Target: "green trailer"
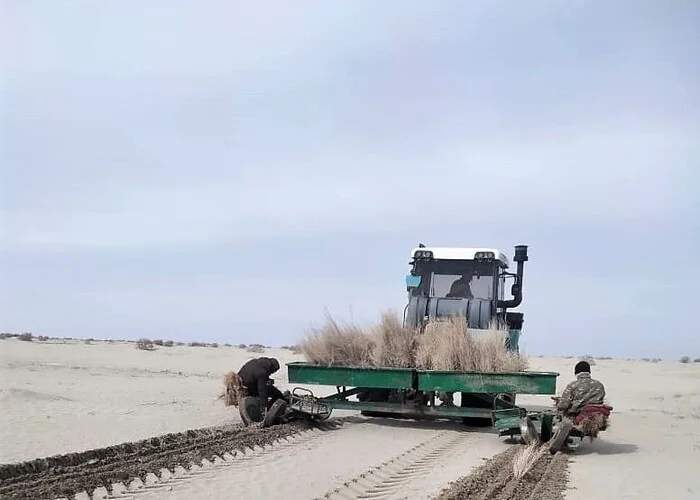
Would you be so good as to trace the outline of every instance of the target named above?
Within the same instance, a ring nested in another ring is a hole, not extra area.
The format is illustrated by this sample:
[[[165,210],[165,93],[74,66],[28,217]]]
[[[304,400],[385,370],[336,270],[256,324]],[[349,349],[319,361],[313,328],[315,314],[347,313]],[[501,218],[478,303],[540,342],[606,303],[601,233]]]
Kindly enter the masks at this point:
[[[335,386],[336,393],[318,398],[310,390],[297,387],[292,391],[289,409],[293,412],[314,416],[323,419],[328,418],[333,410],[356,410],[366,415],[421,419],[451,419],[469,422],[475,419],[486,420],[503,436],[522,435],[526,442],[538,436],[547,441],[552,434],[553,414],[546,412],[529,412],[515,404],[515,394],[554,395],[556,391],[556,380],[559,374],[554,372],[459,372],[424,370],[401,368],[365,368],[316,365],[304,362],[287,363],[288,380],[290,384]],[[437,395],[444,392],[458,392],[462,394],[462,402],[460,406],[436,404]],[[471,404],[475,401],[488,402],[490,407],[480,404]]]

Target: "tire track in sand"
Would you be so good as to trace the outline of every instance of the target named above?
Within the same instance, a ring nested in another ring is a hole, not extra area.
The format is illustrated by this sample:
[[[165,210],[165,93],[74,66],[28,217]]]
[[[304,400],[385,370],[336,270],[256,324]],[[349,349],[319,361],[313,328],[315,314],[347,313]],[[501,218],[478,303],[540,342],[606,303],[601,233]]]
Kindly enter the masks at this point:
[[[451,453],[466,441],[468,434],[449,431],[441,431],[435,436],[429,438],[408,450],[366,471],[314,500],[331,499],[381,499],[388,498],[419,476],[430,474],[441,461],[448,460]]]
[[[313,498],[348,482],[377,464],[391,462],[387,469],[405,482],[435,470],[439,453],[467,438],[467,433],[452,430],[446,426],[417,426],[409,422],[384,422],[384,426],[371,419],[362,419],[355,422],[347,421],[341,428],[323,434],[322,438],[303,443],[298,442],[288,449],[274,445],[268,454],[254,457],[248,460],[233,459],[231,463],[205,471],[185,482],[175,482],[159,488],[144,488],[130,497],[138,500],[182,500],[196,498],[231,498],[234,491],[237,498]]]

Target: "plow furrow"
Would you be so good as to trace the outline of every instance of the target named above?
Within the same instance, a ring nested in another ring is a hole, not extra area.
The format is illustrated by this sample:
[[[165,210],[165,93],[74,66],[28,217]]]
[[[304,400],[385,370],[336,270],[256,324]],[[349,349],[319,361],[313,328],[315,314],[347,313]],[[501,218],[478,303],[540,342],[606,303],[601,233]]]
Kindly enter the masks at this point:
[[[334,419],[315,429],[301,422],[264,429],[235,426],[192,430],[115,446],[61,455],[15,464],[0,465],[0,499],[6,500],[73,498],[80,493],[91,497],[96,490],[114,496],[123,494],[134,487],[149,490],[213,473],[218,467],[227,466],[245,467],[246,462],[265,455],[274,444],[275,448],[289,446],[313,438],[319,428],[332,428],[343,423],[342,419]]]
[[[519,448],[514,446],[492,458],[465,477],[453,482],[437,496],[435,500],[458,500],[466,498],[481,500],[561,500],[566,487],[567,479],[568,456],[561,452],[553,456],[548,453],[542,454],[529,471],[519,478],[515,477],[513,473],[513,459]]]

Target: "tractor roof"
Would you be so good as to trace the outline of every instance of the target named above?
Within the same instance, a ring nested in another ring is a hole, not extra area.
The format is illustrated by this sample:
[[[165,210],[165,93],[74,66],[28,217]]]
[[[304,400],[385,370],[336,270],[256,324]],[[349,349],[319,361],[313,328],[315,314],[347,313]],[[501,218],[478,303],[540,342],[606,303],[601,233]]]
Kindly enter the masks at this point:
[[[495,258],[501,262],[507,269],[510,264],[508,257],[503,253],[497,249],[493,248],[459,247],[427,247],[422,247],[414,248],[411,253],[411,257],[414,257],[417,251],[429,251],[433,253],[433,258],[437,260],[474,260],[478,252],[490,252],[494,254]]]

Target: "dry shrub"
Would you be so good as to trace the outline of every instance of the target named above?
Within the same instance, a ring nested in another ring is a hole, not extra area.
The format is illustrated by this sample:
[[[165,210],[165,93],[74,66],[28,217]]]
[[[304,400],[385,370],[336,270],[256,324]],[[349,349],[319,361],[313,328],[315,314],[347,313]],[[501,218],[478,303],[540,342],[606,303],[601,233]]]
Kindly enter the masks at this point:
[[[301,343],[301,348],[307,360],[313,364],[367,367],[373,366],[373,354],[375,342],[371,335],[364,332],[359,326],[352,324],[340,325],[327,313],[327,323],[319,329],[313,329]]]
[[[162,346],[164,345],[164,341],[161,339],[156,339],[153,341],[154,345],[158,346]]]
[[[526,475],[543,455],[547,449],[538,442],[534,442],[529,445],[524,446],[518,450],[513,458],[512,465],[512,472],[515,479],[519,479]]]
[[[240,399],[246,396],[246,392],[242,385],[240,378],[236,372],[231,371],[225,374],[224,379],[224,385],[225,391],[222,397],[226,406],[232,406],[238,407]]]
[[[373,333],[375,337],[373,355],[373,365],[378,366],[404,368],[411,368],[416,366],[416,358],[417,336],[415,330],[403,326],[396,314],[386,312],[382,314],[380,324],[375,327]]]
[[[516,372],[525,370],[527,366],[527,360],[517,353],[507,351],[505,346],[508,333],[507,327],[493,322],[488,329],[476,335],[469,329],[466,317],[452,317],[448,319],[435,321],[428,324],[419,339],[416,359],[418,368],[430,370],[500,372]]]
[[[693,361],[693,363],[700,363],[700,358],[695,358]]]
[[[33,341],[33,337],[34,338],[32,333],[25,332],[25,333],[20,334],[17,338],[21,341],[25,341],[29,342]]]
[[[689,356],[682,356],[679,361],[684,364],[690,363],[691,360]]]
[[[507,326],[494,323],[489,328],[475,335],[468,327],[466,317],[453,317],[432,322],[427,325],[423,333],[404,327],[396,313],[387,312],[382,314],[380,323],[366,331],[354,324],[340,324],[328,315],[326,323],[320,328],[314,330],[301,342],[301,350],[311,364],[368,367],[418,368],[432,370],[467,371],[510,371],[517,372],[527,369],[527,360],[516,353],[507,351],[505,346],[508,333]]]
[[[155,346],[152,340],[145,338],[140,338],[136,343],[135,348],[141,350],[154,350]]]
[[[163,346],[166,347],[172,347],[174,344],[175,343],[171,340],[167,340],[163,342]]]
[[[265,350],[264,346],[258,344],[254,344],[247,348],[247,352],[252,353],[263,353],[266,351]]]
[[[602,414],[596,413],[593,413],[584,415],[578,425],[584,435],[589,437],[590,442],[597,438],[600,431],[605,430],[609,427],[609,422],[606,422],[606,418]]]

